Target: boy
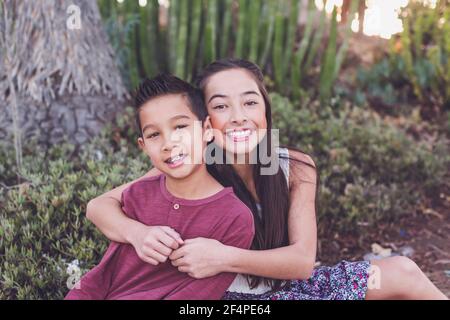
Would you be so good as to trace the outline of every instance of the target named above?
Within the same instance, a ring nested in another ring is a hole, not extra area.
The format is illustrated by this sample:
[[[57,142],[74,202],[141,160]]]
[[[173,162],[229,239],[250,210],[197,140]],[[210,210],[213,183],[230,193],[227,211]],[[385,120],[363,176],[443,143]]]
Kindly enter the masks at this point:
[[[135,101],[138,125],[140,134],[138,141],[140,147],[149,156],[154,166],[163,174],[135,182],[122,193],[122,207],[128,216],[149,226],[154,226],[154,233],[159,245],[158,250],[162,253],[168,250],[170,241],[178,238],[171,230],[175,230],[184,239],[200,237],[213,238],[227,245],[249,249],[254,235],[253,213],[234,195],[231,187],[224,188],[208,172],[202,158],[207,142],[213,138],[211,126],[204,104],[201,92],[182,80],[170,75],[160,75],[150,80],[146,79],[137,89]],[[146,263],[138,257],[132,245],[112,242],[100,263],[83,277],[76,287],[69,292],[65,299],[220,299],[237,274],[222,273],[212,277],[201,279],[191,278],[187,273],[181,272],[168,261],[157,264]]]

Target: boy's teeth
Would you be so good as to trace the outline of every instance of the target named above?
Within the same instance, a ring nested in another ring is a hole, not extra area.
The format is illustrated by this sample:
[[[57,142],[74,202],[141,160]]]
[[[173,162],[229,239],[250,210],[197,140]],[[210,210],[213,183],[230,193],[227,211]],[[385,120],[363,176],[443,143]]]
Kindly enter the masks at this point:
[[[169,159],[168,162],[171,163],[178,161],[183,158],[184,155],[178,155],[174,157]]]

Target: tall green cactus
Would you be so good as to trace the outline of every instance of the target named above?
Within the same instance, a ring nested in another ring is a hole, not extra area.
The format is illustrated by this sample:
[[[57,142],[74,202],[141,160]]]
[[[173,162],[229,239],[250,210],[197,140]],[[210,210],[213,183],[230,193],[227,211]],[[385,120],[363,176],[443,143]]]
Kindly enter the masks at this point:
[[[350,7],[349,16],[350,17],[347,22],[345,26],[345,33],[343,41],[337,53],[336,57],[335,70],[334,68],[333,81],[336,79],[340,71],[343,62],[349,47],[349,42],[351,35],[352,30],[351,29],[351,25],[352,21],[357,9],[358,4],[358,0],[352,0]]]
[[[263,9],[266,11],[264,17],[268,20],[266,24],[267,25],[266,30],[266,37],[264,38],[265,40],[262,53],[259,62],[260,66],[264,68],[267,63],[272,46],[273,41],[273,37],[275,22],[275,16],[276,4],[277,0],[269,0],[265,1],[264,0]]]
[[[206,0],[205,2],[207,15],[206,16],[205,32],[204,53],[204,58],[207,63],[211,62],[211,61],[215,60],[217,52],[216,49],[216,42],[217,8],[217,0]]]
[[[272,59],[273,65],[274,76],[277,87],[281,87],[283,80],[284,65],[283,58],[284,47],[285,25],[284,12],[285,8],[285,4],[283,1],[279,1],[277,7],[275,14],[275,27],[274,34],[273,55]]]
[[[307,18],[305,27],[299,47],[294,57],[293,67],[291,73],[291,85],[292,93],[295,97],[299,97],[300,93],[300,85],[302,74],[302,64],[309,45],[312,32],[313,28],[313,23],[315,15],[315,11],[313,9],[313,5],[314,5],[312,1],[308,1],[307,12]]]
[[[259,1],[251,0],[248,9],[250,14],[248,18],[249,25],[248,28],[250,37],[249,42],[250,47],[248,56],[251,61],[257,61],[258,57],[258,49],[259,40],[258,42],[260,32],[259,27],[259,19],[261,12],[261,2]]]
[[[125,19],[136,11],[140,19],[138,32],[127,38],[126,48],[131,52],[128,69],[133,86],[138,82],[137,70],[144,70],[146,75],[162,70],[169,71],[189,81],[199,68],[217,58],[231,56],[247,59],[258,63],[262,68],[273,72],[269,74],[274,78],[277,89],[286,94],[299,95],[302,77],[313,69],[313,63],[321,58],[322,64],[320,77],[322,94],[329,91],[345,55],[349,43],[345,42],[336,53],[335,24],[335,14],[332,19],[326,53],[319,57],[322,42],[327,24],[326,12],[322,10],[318,27],[314,23],[317,16],[313,0],[308,2],[307,21],[300,38],[300,43],[297,43],[298,21],[301,0],[171,0],[168,10],[168,21],[167,26],[160,20],[165,11],[160,11],[161,7],[157,0],[149,0],[146,8],[137,9],[137,0],[126,0],[121,4],[104,0],[98,0],[101,5],[102,14],[107,15],[117,9],[119,19]],[[336,64],[331,58],[333,51]]]
[[[337,31],[337,23],[336,19],[337,13],[336,7],[334,7],[332,14],[331,25],[329,39],[324,58],[321,67],[319,90],[320,97],[322,102],[328,100],[331,95],[332,86],[334,79],[336,60]]]
[[[307,58],[305,63],[304,70],[310,70],[318,51],[321,41],[322,41],[325,28],[326,24],[326,11],[322,10],[320,14],[320,19],[318,28],[315,31],[312,42],[310,48],[308,52]]]
[[[234,52],[235,57],[239,58],[243,58],[244,50],[244,44],[246,31],[245,29],[245,25],[248,1],[246,0],[238,0],[239,9],[238,18],[238,24],[236,34],[236,39],[235,54]]]
[[[179,26],[179,10],[180,2],[181,1],[177,0],[170,1],[169,14],[169,28],[168,32],[169,38],[168,40],[169,44],[169,64],[168,62],[170,72],[175,72],[176,68],[176,64],[177,56],[176,57],[177,49],[178,30]]]
[[[288,24],[286,32],[287,33],[286,38],[285,49],[283,61],[282,75],[283,79],[285,78],[288,70],[291,66],[291,59],[293,51],[295,46],[295,42],[296,32],[298,27],[299,5],[299,0],[290,0],[289,13]]]
[[[192,74],[194,71],[195,63],[197,58],[197,54],[199,45],[201,29],[200,30],[201,25],[201,21],[203,9],[203,5],[202,0],[189,0],[190,10],[191,8],[190,23],[189,46],[187,55],[188,57],[187,75],[187,79],[192,80]]]
[[[179,24],[178,35],[176,45],[176,54],[175,75],[181,78],[186,78],[186,52],[188,32],[188,0],[183,0],[185,1],[180,1],[179,16]]]
[[[230,41],[231,41],[230,37],[231,33],[232,19],[232,6],[233,0],[227,0],[223,1],[223,19],[221,31],[221,35],[220,40],[221,38],[220,51],[220,57],[226,57],[228,53]]]

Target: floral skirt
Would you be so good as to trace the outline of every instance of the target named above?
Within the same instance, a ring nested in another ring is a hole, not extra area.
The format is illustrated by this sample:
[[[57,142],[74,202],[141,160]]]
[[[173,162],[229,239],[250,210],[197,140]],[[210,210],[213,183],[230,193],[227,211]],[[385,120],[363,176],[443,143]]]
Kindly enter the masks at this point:
[[[307,280],[290,280],[283,288],[278,291],[271,291],[262,294],[258,294],[231,292],[227,291],[222,299],[227,300],[364,300],[366,294],[369,275],[370,262],[364,261],[352,262],[343,261],[331,267],[323,266],[315,268],[311,277]]]

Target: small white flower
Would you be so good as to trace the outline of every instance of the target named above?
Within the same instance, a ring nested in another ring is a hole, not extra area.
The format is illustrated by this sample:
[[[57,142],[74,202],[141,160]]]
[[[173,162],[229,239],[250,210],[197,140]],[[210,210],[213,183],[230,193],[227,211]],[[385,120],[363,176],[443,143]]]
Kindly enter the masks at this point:
[[[81,269],[80,271],[79,262],[77,258],[70,263],[66,265],[68,265],[66,272],[71,275],[74,274],[81,274]]]

